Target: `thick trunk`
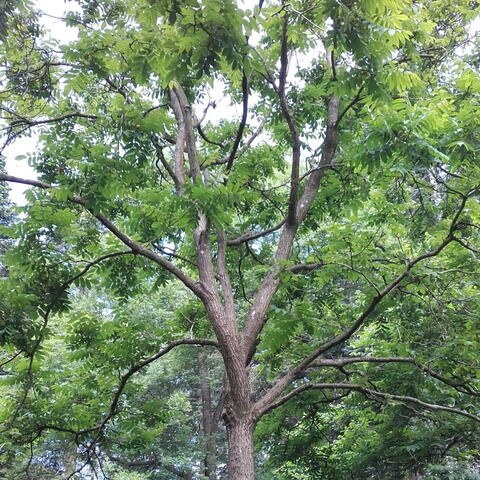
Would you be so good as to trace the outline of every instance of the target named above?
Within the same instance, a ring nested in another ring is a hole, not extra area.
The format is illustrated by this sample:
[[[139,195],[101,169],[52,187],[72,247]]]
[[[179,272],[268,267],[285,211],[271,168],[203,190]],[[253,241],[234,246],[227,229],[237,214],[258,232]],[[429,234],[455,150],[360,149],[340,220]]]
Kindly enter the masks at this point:
[[[254,480],[254,453],[253,436],[254,422],[250,419],[234,420],[233,422],[227,424],[229,454],[228,457],[228,480]]]

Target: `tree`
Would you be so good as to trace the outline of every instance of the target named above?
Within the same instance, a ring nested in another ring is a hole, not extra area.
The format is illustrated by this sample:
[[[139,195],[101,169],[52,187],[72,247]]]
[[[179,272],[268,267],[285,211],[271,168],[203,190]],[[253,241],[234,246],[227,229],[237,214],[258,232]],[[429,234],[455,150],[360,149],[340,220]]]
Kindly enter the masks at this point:
[[[176,348],[208,347],[219,350],[223,367],[222,419],[228,435],[228,479],[254,479],[254,428],[270,414],[295,402],[365,405],[362,399],[415,416],[429,415],[469,429],[478,439],[478,272],[480,170],[478,164],[478,44],[469,26],[479,10],[475,1],[319,1],[270,2],[248,12],[230,0],[77,1],[82,13],[70,13],[65,20],[78,29],[78,40],[63,46],[43,41],[32,14],[15,12],[2,52],[5,64],[2,105],[7,143],[35,129],[40,132],[40,148],[28,158],[39,174],[36,180],[1,174],[0,180],[31,185],[7,281],[2,283],[2,342],[18,356],[7,359],[19,389],[4,413],[4,435],[16,427],[23,412],[42,397],[39,386],[48,371],[42,363],[45,347],[55,335],[50,326],[72,308],[73,283],[86,288],[104,288],[108,297],[106,317],[80,317],[77,339],[68,348],[94,357],[96,387],[73,395],[60,411],[45,409],[45,418],[35,419],[20,437],[34,449],[50,431],[75,439],[90,463],[102,442],[108,445],[111,424],[132,406],[125,400],[135,374]],[[175,328],[132,343],[125,342],[136,320],[121,323],[125,314],[109,317],[112,308],[124,311],[126,299],[163,287],[177,284],[182,291],[175,310],[186,309],[189,326],[177,321]],[[29,15],[29,28],[15,21],[17,14]],[[118,378],[111,374],[111,358],[118,363]],[[95,389],[111,400],[95,402]],[[212,113],[231,103],[226,115]]]
[[[12,205],[9,199],[9,191],[8,186],[4,183],[0,185],[0,228],[4,229],[8,227],[13,221],[14,216],[13,212]],[[9,237],[6,232],[0,232],[0,255],[3,255],[12,245],[11,239]],[[7,273],[3,264],[0,264],[0,276],[5,276]],[[0,172],[4,173],[4,160],[0,159]]]

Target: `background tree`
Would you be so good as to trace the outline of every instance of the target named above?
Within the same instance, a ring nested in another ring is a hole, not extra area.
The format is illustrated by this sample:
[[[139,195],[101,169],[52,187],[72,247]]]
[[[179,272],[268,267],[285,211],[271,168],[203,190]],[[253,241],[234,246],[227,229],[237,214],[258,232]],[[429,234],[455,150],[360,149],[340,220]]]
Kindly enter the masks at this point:
[[[324,462],[323,474],[334,478],[382,463],[378,458],[347,459],[356,428],[343,412],[352,403],[364,429],[366,446],[376,444],[370,429],[381,432],[398,411],[395,428],[404,428],[407,451],[430,423],[448,421],[446,430],[463,428],[478,439],[478,249],[480,172],[477,161],[479,76],[476,67],[478,45],[469,33],[478,8],[475,2],[424,1],[271,2],[248,13],[230,0],[156,2],[77,2],[82,12],[69,14],[65,20],[78,29],[78,39],[67,46],[44,41],[31,13],[23,12],[30,24],[13,23],[2,49],[5,67],[2,106],[7,144],[36,128],[40,134],[40,148],[28,157],[39,177],[31,180],[0,174],[0,180],[32,185],[22,219],[15,229],[17,245],[9,255],[9,278],[1,284],[2,343],[6,345],[7,401],[2,413],[5,456],[14,455],[20,445],[28,445],[23,471],[48,466],[40,454],[54,438],[75,446],[77,474],[101,466],[109,452],[125,464],[153,460],[151,475],[185,475],[183,457],[162,462],[163,434],[169,430],[182,439],[192,438],[191,423],[172,425],[164,413],[178,407],[175,418],[186,419],[192,412],[182,379],[176,381],[176,403],[168,403],[170,383],[151,392],[140,373],[176,349],[219,350],[224,374],[212,408],[203,409],[204,460],[192,464],[189,474],[216,477],[206,463],[214,464],[212,417],[220,412],[228,440],[227,477],[238,480],[255,478],[254,429],[260,424],[260,440],[281,408],[292,408],[302,420],[306,405],[325,401],[327,416],[315,415],[317,422],[339,415],[343,422],[327,433],[326,453],[320,440],[314,444]],[[179,293],[170,299],[175,314],[169,324],[155,318],[160,308],[145,317],[131,304],[175,286]],[[74,285],[95,293],[90,309],[76,310]],[[200,399],[208,405],[203,354],[199,356]],[[284,463],[277,474],[306,476],[305,468]],[[257,453],[278,458],[276,445],[260,445]],[[228,105],[238,110],[238,118],[213,113]],[[445,452],[452,440],[447,433],[438,439]],[[55,345],[69,353],[56,357]],[[302,438],[301,424],[292,438]],[[337,469],[338,456],[346,461]]]
[[[13,207],[9,199],[9,189],[7,184],[3,183],[0,186],[0,227],[2,230],[0,233],[0,255],[3,256],[8,249],[12,246],[11,238],[5,230],[10,225],[13,223],[14,217]],[[5,266],[0,262],[0,276],[5,277],[7,273]],[[5,173],[4,159],[0,159],[0,172]]]

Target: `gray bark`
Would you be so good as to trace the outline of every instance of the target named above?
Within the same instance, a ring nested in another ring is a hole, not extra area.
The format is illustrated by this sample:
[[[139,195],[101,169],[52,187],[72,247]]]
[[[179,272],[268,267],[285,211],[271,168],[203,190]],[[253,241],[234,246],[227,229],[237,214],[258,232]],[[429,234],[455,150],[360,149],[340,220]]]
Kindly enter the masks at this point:
[[[254,453],[254,446],[253,437],[254,423],[251,418],[244,418],[242,419],[237,419],[227,425],[229,452],[228,461],[229,471],[228,480],[254,480],[255,476]]]

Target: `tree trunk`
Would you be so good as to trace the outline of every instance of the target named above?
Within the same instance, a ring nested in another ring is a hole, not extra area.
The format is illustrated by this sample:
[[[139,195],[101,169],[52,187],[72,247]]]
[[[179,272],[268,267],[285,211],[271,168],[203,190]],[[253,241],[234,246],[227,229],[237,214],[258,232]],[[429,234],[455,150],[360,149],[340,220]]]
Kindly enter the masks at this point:
[[[217,452],[215,435],[218,426],[213,413],[211,393],[208,376],[207,354],[202,347],[198,354],[198,362],[200,385],[200,393],[202,408],[202,420],[204,448],[204,458],[202,464],[203,475],[210,480],[217,480],[216,469],[216,456]]]
[[[227,424],[228,442],[229,451],[228,458],[228,480],[254,480],[254,452],[253,435],[254,423],[252,419],[248,418],[246,419],[236,419]]]

